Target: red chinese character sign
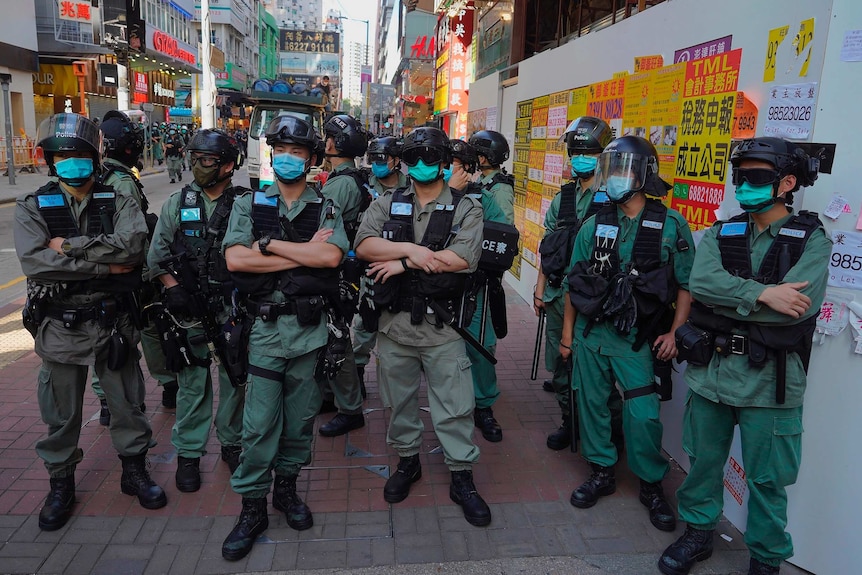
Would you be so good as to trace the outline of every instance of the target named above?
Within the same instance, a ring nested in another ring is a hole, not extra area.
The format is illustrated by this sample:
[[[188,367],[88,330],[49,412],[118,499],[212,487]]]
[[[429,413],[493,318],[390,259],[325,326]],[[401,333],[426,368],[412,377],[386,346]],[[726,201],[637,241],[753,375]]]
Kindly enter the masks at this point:
[[[90,23],[92,19],[91,8],[91,4],[88,0],[84,2],[69,0],[62,0],[58,3],[59,15],[59,19],[80,22]]]
[[[472,40],[474,23],[474,11],[471,5],[450,16],[443,14],[438,21],[436,44],[438,51],[435,87],[435,112],[456,113],[456,124],[453,133],[455,137],[468,138],[467,127],[468,92],[468,68],[471,64],[470,57],[470,48]]]

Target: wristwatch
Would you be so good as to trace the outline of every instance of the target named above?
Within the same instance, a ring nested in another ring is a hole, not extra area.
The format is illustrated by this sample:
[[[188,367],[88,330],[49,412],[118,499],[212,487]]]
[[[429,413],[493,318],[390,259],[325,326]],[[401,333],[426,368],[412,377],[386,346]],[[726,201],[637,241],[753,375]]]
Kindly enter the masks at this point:
[[[267,248],[271,241],[270,235],[263,235],[258,241],[258,246],[261,254],[268,256],[272,255],[272,252],[268,251]]]
[[[64,240],[61,245],[61,250],[65,256],[70,256],[70,251],[72,250],[72,246],[70,241],[68,240]]]

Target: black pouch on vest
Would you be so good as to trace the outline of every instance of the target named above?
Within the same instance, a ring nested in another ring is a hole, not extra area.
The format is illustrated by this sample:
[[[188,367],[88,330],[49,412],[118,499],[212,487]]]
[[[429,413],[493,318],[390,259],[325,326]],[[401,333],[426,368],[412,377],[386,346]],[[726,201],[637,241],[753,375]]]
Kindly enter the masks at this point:
[[[231,315],[222,327],[221,339],[224,343],[220,350],[222,363],[231,383],[235,388],[244,385],[247,379],[248,359],[248,349],[251,330],[255,318],[243,315]]]
[[[425,300],[417,297],[413,297],[410,312],[410,320],[412,325],[418,325],[423,322],[427,308]]]
[[[589,318],[595,318],[602,312],[605,300],[610,290],[610,282],[604,277],[589,270],[590,262],[582,261],[576,264],[568,276],[569,286],[569,299],[578,312]]]
[[[124,366],[128,358],[129,352],[129,348],[128,343],[125,337],[116,330],[109,336],[108,347],[108,351],[107,368],[113,371],[118,371]]]
[[[363,297],[360,302],[358,312],[362,321],[364,330],[367,332],[374,332],[378,331],[379,325],[379,320],[381,312],[378,308],[372,308],[373,304],[368,297]]]
[[[675,331],[675,340],[678,351],[678,360],[687,362],[692,365],[699,366],[707,366],[715,350],[713,337],[711,333],[697,327],[689,321],[687,321]]]
[[[324,308],[324,302],[323,297],[315,296],[309,297],[300,297],[295,299],[296,311],[297,320],[300,326],[315,326],[319,324],[322,316],[322,312]]]
[[[101,328],[105,329],[113,327],[115,325],[117,316],[117,304],[116,300],[110,299],[101,301],[98,319],[98,323]]]
[[[368,287],[369,295],[376,309],[380,311],[391,307],[396,303],[401,283],[401,278],[391,277],[384,283],[379,281],[375,281]]]

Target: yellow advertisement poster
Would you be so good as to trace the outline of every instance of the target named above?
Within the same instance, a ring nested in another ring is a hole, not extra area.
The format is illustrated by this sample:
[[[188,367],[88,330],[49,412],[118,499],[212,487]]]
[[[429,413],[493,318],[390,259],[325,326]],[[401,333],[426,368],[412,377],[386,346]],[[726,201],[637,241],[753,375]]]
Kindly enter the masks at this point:
[[[523,231],[522,238],[522,259],[534,267],[538,268],[538,246],[544,234],[543,227],[530,221],[526,221]]]
[[[587,103],[589,95],[589,87],[583,86],[569,91],[569,100],[567,112],[567,121],[570,122],[576,118],[585,115],[587,110]]]
[[[768,40],[764,64],[763,82],[771,82],[775,80],[775,73],[779,47],[786,37],[789,31],[789,25],[769,30]]]
[[[683,98],[681,119],[679,125],[674,186],[671,206],[676,209],[687,219],[693,231],[711,226],[715,219],[714,211],[723,200],[724,196],[736,99],[737,82],[742,51],[738,49],[727,53],[686,63],[685,92],[692,95]]]
[[[628,76],[625,86],[623,116],[623,135],[633,135],[646,138],[648,129],[655,72],[650,71]]]
[[[678,129],[682,111],[682,88],[685,81],[686,63],[680,63],[656,70],[652,85],[652,96],[650,104],[648,127],[649,138],[655,147],[659,156],[659,169],[660,175],[666,182],[672,182],[675,175],[676,153]]]

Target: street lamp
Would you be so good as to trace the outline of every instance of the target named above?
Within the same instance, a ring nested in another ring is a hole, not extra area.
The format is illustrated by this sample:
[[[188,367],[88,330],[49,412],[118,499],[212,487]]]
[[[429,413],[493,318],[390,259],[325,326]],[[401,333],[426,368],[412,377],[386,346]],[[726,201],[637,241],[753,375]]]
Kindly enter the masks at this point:
[[[338,18],[340,19],[344,19],[362,23],[364,23],[366,28],[365,59],[365,65],[369,65],[369,38],[370,24],[369,20],[364,20],[347,17],[343,15],[339,15]]]

